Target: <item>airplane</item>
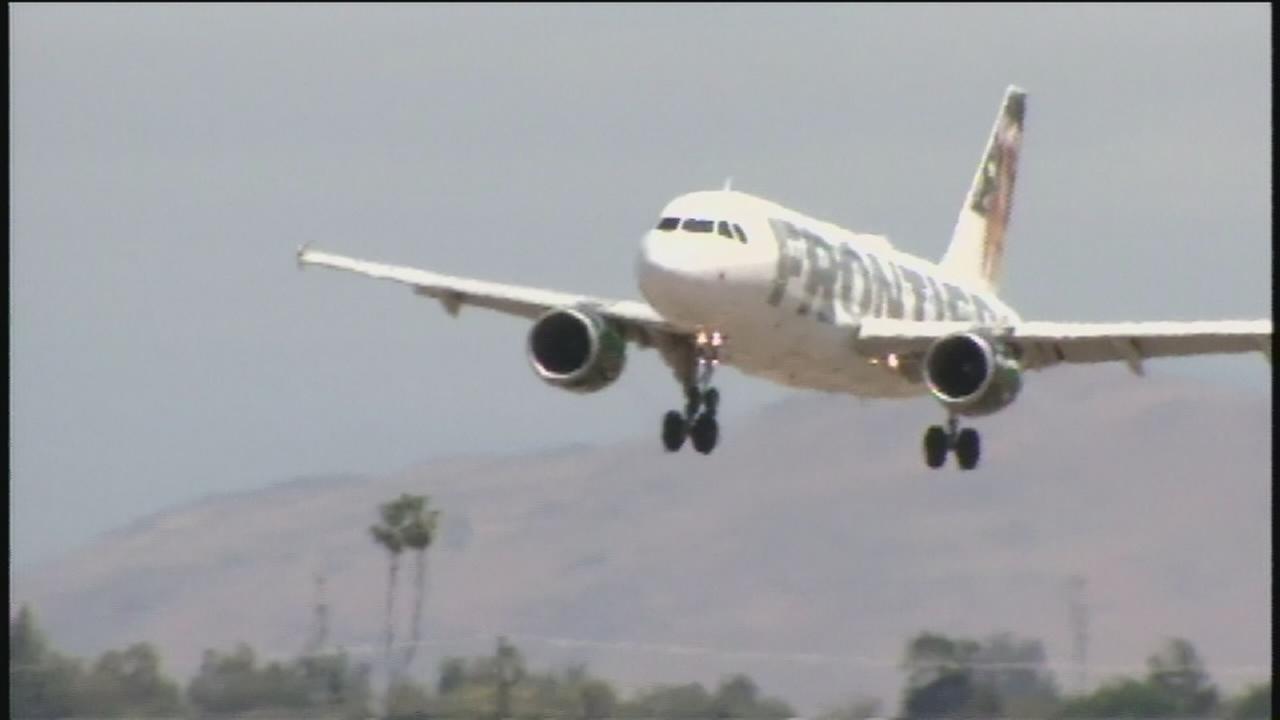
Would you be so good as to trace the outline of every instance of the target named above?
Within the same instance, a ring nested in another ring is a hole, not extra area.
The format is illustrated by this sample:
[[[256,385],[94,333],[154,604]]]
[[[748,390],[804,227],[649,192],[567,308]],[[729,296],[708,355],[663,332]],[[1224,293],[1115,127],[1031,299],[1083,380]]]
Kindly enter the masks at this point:
[[[668,202],[643,238],[634,271],[644,301],[609,299],[452,276],[424,270],[365,261],[300,246],[298,266],[323,266],[406,284],[420,295],[438,300],[452,317],[466,304],[533,320],[526,341],[528,361],[537,377],[556,387],[585,394],[600,391],[619,379],[629,344],[657,350],[684,390],[684,408],[664,414],[660,436],[666,451],[677,452],[687,438],[698,453],[709,454],[717,446],[719,393],[711,381],[719,363],[788,386],[874,398],[903,398],[930,394],[942,404],[947,420],[928,427],[922,442],[926,466],[938,469],[952,453],[960,470],[975,469],[980,458],[980,436],[973,427],[960,427],[960,419],[986,416],[1008,407],[1020,393],[1023,373],[1066,363],[1125,362],[1133,373],[1142,376],[1144,359],[1205,354],[1260,352],[1271,362],[1272,321],[1063,322],[1025,321],[997,296],[1027,106],[1025,90],[1008,86],[946,251],[936,264],[898,250],[884,236],[851,231],[731,188],[687,193]]]

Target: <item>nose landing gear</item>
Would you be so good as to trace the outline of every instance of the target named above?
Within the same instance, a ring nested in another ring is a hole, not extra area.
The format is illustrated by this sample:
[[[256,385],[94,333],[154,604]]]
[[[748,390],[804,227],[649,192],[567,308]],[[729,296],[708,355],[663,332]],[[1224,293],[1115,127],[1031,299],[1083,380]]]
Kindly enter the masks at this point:
[[[716,416],[719,400],[719,393],[710,383],[715,368],[719,362],[719,350],[724,341],[719,332],[710,333],[699,332],[695,339],[693,350],[694,367],[689,375],[692,380],[685,385],[686,406],[683,414],[675,410],[667,412],[663,418],[662,441],[667,451],[676,452],[682,447],[685,437],[689,438],[695,450],[703,454],[709,454],[715,448],[719,433]]]
[[[958,420],[953,416],[948,418],[947,427],[935,425],[929,427],[924,436],[924,450],[926,466],[936,469],[943,465],[949,451],[954,451],[958,466],[963,470],[972,470],[977,466],[980,455],[980,437],[977,431],[971,428],[958,429]]]

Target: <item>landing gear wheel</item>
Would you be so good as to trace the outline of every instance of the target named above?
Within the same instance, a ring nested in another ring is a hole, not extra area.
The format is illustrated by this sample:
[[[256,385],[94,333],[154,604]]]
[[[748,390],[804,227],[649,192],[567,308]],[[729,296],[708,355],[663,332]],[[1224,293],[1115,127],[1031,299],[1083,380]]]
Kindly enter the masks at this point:
[[[684,416],[680,413],[674,410],[666,413],[663,419],[662,440],[664,446],[668,452],[676,452],[681,448],[688,433],[688,428]]]
[[[945,429],[937,425],[929,427],[924,436],[924,451],[927,467],[935,469],[941,467],[945,462],[948,449],[948,435]]]
[[[963,470],[971,470],[977,466],[980,455],[980,439],[977,431],[971,428],[964,428],[957,434],[955,445],[955,452],[959,466]]]
[[[690,429],[689,435],[695,450],[703,454],[709,454],[715,447],[718,437],[718,424],[713,414],[704,412],[698,416]]]

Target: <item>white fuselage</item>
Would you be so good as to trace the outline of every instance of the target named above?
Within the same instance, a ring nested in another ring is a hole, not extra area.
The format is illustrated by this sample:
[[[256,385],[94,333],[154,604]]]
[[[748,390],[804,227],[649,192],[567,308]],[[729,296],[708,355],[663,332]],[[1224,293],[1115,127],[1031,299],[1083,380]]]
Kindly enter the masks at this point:
[[[874,397],[904,397],[926,391],[917,374],[899,366],[895,358],[866,357],[856,350],[856,331],[862,318],[1015,322],[1019,317],[991,292],[950,274],[936,264],[895,250],[883,236],[855,233],[744,193],[726,190],[689,193],[672,200],[662,211],[659,226],[646,234],[636,265],[638,286],[649,303],[668,321],[688,331],[720,332],[725,339],[721,359],[746,373],[792,386]]]

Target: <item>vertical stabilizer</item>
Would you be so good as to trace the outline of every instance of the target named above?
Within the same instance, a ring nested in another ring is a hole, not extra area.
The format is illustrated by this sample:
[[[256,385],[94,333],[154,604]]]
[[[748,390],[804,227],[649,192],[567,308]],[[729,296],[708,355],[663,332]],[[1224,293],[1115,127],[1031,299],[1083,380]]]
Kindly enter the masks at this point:
[[[1005,237],[1010,216],[1026,109],[1026,91],[1011,85],[1005,92],[995,123],[957,221],[950,243],[941,261],[941,266],[961,277],[992,290],[998,288],[1005,244]]]

